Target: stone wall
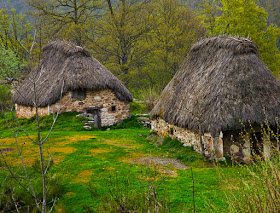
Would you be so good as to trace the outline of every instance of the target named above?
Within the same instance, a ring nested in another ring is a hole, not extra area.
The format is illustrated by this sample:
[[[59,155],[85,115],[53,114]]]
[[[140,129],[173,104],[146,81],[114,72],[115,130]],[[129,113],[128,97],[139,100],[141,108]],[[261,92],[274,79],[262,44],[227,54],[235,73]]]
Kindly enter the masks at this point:
[[[182,142],[186,146],[191,146],[196,151],[202,154],[206,157],[210,159],[215,159],[219,160],[224,159],[224,155],[230,157],[233,162],[242,163],[250,163],[255,158],[269,159],[271,151],[271,140],[269,136],[261,138],[258,142],[260,147],[262,147],[261,153],[257,156],[251,156],[256,151],[252,149],[252,134],[256,134],[250,128],[246,129],[245,134],[239,134],[242,132],[238,130],[221,132],[215,137],[208,133],[205,133],[201,135],[197,132],[191,131],[187,129],[178,127],[174,125],[169,124],[160,118],[156,119],[152,120],[151,126],[152,130],[156,131],[158,135],[165,137],[168,136],[175,139],[175,138]],[[262,130],[260,128],[254,127],[257,132]]]
[[[212,137],[212,135],[208,133],[203,134],[199,134],[199,132],[196,132],[192,131],[170,124],[169,124],[162,119],[161,118],[157,118],[157,119],[152,120],[151,125],[152,130],[156,131],[158,135],[164,137],[168,136],[174,139],[177,139],[182,142],[184,146],[188,146],[193,147],[194,150],[202,154],[206,157],[210,159],[214,159],[214,158],[219,160],[223,159],[223,149],[222,134],[221,134],[216,137]]]
[[[249,163],[251,160],[251,153],[250,136],[248,135],[240,135],[240,132],[238,131],[228,131],[224,133],[224,150],[225,154],[231,158],[233,162],[244,163]]]
[[[20,105],[15,104],[17,105],[15,105],[17,117],[20,118],[30,118],[34,116],[35,116],[36,112],[35,107],[32,107]],[[49,114],[49,110],[48,107],[43,107],[38,109],[38,114],[41,116],[47,115]]]
[[[41,116],[56,112],[73,112],[71,111],[80,112],[85,112],[85,108],[99,108],[101,112],[101,126],[109,126],[119,122],[126,118],[130,116],[129,107],[129,103],[120,101],[112,91],[107,89],[108,90],[92,91],[87,91],[85,100],[76,100],[71,98],[71,92],[67,92],[58,102],[50,106],[40,108],[39,113]],[[17,116],[21,118],[30,118],[34,116],[36,112],[34,107],[23,106],[21,105],[16,105]]]
[[[262,159],[266,160],[270,158],[271,150],[272,143],[275,141],[271,140],[270,135],[263,135],[262,134],[262,130],[259,126],[254,126],[242,131],[226,131],[224,134],[224,152],[229,156],[230,156],[233,162],[244,163],[249,163],[251,162],[255,159]],[[254,150],[253,143],[257,143],[258,147],[259,145],[260,150],[256,150]],[[257,138],[257,141],[253,139],[256,138],[256,134],[262,135],[261,138]],[[258,154],[256,156],[256,151],[257,151]]]

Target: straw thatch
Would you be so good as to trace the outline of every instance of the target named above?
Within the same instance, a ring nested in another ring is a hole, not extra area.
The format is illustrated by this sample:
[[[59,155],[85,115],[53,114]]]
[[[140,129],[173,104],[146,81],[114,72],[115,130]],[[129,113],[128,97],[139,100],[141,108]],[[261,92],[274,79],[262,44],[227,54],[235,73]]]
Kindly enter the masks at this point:
[[[159,116],[169,123],[192,130],[198,130],[215,134],[219,131],[232,130],[237,129],[242,127],[241,123],[246,124],[262,124],[267,119],[271,124],[275,125],[275,118],[280,116],[280,85],[265,65],[258,56],[256,45],[249,40],[244,38],[220,36],[220,37],[207,38],[195,44],[191,49],[185,61],[173,78],[164,90],[158,102],[150,114],[155,117]]]
[[[101,64],[96,59],[92,58],[87,50],[81,47],[65,41],[55,41],[50,43],[43,48],[42,59],[37,69],[32,71],[28,77],[23,82],[14,96],[14,102],[22,105],[35,106],[35,104],[42,107],[53,104],[60,99],[62,95],[69,91],[78,89],[91,90],[111,89],[121,101],[131,101],[132,97],[130,93],[124,85],[109,71]],[[36,97],[34,94],[34,84],[35,85]],[[35,101],[34,97],[38,99]]]

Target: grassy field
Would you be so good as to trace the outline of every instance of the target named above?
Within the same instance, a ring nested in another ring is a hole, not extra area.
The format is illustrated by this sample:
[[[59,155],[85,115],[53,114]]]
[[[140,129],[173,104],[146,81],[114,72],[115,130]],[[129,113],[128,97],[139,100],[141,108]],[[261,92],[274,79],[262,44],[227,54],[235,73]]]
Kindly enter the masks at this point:
[[[178,142],[167,138],[162,140],[150,134],[150,130],[145,128],[138,124],[134,116],[120,125],[112,127],[110,129],[87,131],[82,130],[82,121],[72,113],[65,113],[60,116],[54,129],[48,141],[44,147],[47,158],[51,157],[53,164],[50,173],[59,175],[60,182],[62,183],[61,192],[56,208],[56,212],[108,212],[119,207],[120,203],[134,207],[143,205],[151,189],[156,192],[157,200],[161,205],[166,205],[169,212],[193,212],[193,191],[194,193],[195,207],[197,212],[226,212],[227,208],[225,197],[228,191],[238,188],[234,175],[239,168],[224,165],[218,167],[212,163],[204,161],[201,156],[188,147],[184,147]],[[38,157],[38,147],[27,139],[35,137],[35,125],[34,120],[21,119],[13,126],[11,114],[7,114],[0,119],[0,149],[11,148],[12,150],[4,154],[7,163],[14,168],[21,166],[16,150],[16,145],[12,129],[18,132],[18,144],[22,147],[25,164],[30,167],[35,164]],[[52,116],[41,119],[43,135],[46,135],[52,119]],[[0,163],[1,182],[5,177],[5,172]],[[224,176],[231,177],[223,181]],[[21,129],[22,125],[26,132]]]

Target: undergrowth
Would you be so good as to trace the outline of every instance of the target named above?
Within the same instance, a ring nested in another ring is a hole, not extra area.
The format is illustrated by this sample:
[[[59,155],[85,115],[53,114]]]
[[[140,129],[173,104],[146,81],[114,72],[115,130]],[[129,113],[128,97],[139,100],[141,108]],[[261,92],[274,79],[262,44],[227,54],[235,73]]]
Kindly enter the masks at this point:
[[[135,115],[131,115],[130,117],[124,120],[120,123],[113,125],[108,128],[113,129],[139,129],[144,128],[142,124],[141,125],[137,119],[137,116]],[[107,129],[107,127],[105,127],[102,129]]]
[[[148,181],[136,184],[130,177],[129,175],[121,176],[116,174],[111,176],[107,179],[107,184],[110,191],[101,198],[101,204],[97,207],[96,212],[105,213],[109,212],[116,213],[123,212],[121,213],[138,212],[154,212],[161,213],[170,212],[169,201],[170,203],[169,196],[166,191],[159,191],[159,182],[152,181]],[[90,185],[89,189],[94,197],[95,195],[94,190],[94,186]],[[149,177],[152,178],[152,176]]]
[[[270,160],[264,161],[259,161],[254,163],[250,165],[239,165],[239,171],[235,175],[235,181],[236,179],[234,186],[231,182],[232,180],[232,176],[230,177],[223,174],[225,172],[220,171],[222,175],[220,178],[223,183],[232,187],[233,190],[227,191],[225,194],[225,201],[227,202],[228,206],[227,212],[234,213],[242,212],[247,213],[254,213],[267,212],[276,213],[280,212],[280,164],[279,157]],[[214,207],[214,212],[218,210]]]
[[[20,167],[10,167],[5,165],[3,157],[0,159],[2,165],[0,168],[1,172],[0,181],[0,212],[39,212],[35,200],[36,199],[38,203],[42,200],[42,192],[40,172],[40,166],[39,161],[35,162],[32,167],[27,168],[27,173]],[[48,178],[47,187],[47,203],[49,210],[56,203],[60,196],[64,195],[63,179],[62,175],[51,172],[52,162],[50,165],[50,172],[47,173],[47,180]]]
[[[36,131],[36,121],[35,117],[29,118],[31,119],[21,118],[15,118],[15,115],[11,112],[2,113],[2,114],[0,118],[0,137],[5,135],[4,134],[4,133],[8,134],[10,131],[10,133],[15,131],[16,130],[20,132],[26,131],[31,132]],[[67,131],[79,131],[83,130],[83,126],[82,122],[85,118],[77,117],[75,116],[79,114],[78,113],[72,112],[64,112],[66,113],[61,113],[58,117],[53,130],[56,131],[62,130]],[[41,122],[40,130],[43,131],[48,131],[51,127],[54,119],[53,115],[47,115],[49,116],[40,117],[40,124]]]

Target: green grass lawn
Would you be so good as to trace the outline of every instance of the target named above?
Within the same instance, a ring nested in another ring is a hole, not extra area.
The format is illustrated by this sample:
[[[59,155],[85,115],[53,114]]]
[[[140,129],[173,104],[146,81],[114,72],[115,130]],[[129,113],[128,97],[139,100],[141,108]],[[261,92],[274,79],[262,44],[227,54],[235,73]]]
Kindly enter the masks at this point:
[[[119,198],[126,197],[130,205],[141,205],[141,200],[145,200],[145,194],[151,186],[155,187],[159,202],[166,204],[171,212],[193,212],[193,174],[194,180],[194,193],[196,212],[226,212],[227,206],[224,196],[230,190],[234,190],[235,179],[234,175],[240,168],[225,166],[219,168],[212,163],[204,161],[201,156],[190,148],[182,146],[179,142],[165,139],[160,146],[155,136],[149,141],[150,130],[138,125],[135,116],[122,124],[103,130],[83,131],[81,119],[75,117],[74,113],[64,113],[60,117],[45,147],[46,157],[51,156],[54,164],[51,168],[51,172],[61,177],[63,191],[57,203],[56,212],[102,212],[108,211],[109,205]],[[17,125],[12,125],[12,115],[2,116],[0,123],[0,148],[15,148],[12,127]],[[15,127],[19,134],[19,143],[24,144],[23,155],[28,166],[32,166],[38,157],[38,147],[27,140],[26,133],[21,128]],[[161,159],[171,158],[180,160],[187,168],[177,169],[171,164],[163,165],[151,163],[144,163],[139,159],[157,157]],[[29,137],[35,137],[35,127],[34,120],[20,119],[17,124],[24,127],[30,135]],[[19,165],[16,151],[5,154],[7,160],[14,168]],[[48,116],[42,120],[42,130],[45,135],[53,117]],[[225,182],[221,176],[233,177],[231,182]],[[0,169],[0,173],[5,173]]]

